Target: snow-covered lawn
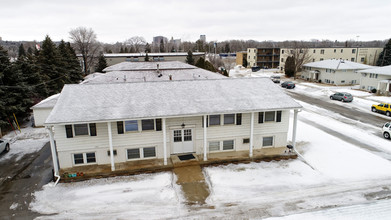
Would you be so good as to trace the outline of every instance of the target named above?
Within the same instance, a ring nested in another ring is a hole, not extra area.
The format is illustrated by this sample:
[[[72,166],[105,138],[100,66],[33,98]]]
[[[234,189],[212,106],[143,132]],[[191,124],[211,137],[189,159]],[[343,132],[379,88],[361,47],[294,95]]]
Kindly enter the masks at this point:
[[[49,140],[47,131],[43,128],[34,128],[29,124],[25,124],[26,127],[21,129],[21,132],[17,131],[15,132],[13,131],[8,133],[7,135],[3,136],[3,139],[7,139],[10,144],[10,151],[0,156],[0,161],[3,161],[15,156],[16,154],[16,160],[20,159],[26,154],[32,153],[40,150]]]
[[[183,201],[183,197],[176,184],[172,173],[166,173],[146,174],[134,176],[109,178],[105,179],[98,179],[74,183],[58,184],[55,188],[50,184],[44,186],[43,190],[35,193],[35,202],[30,204],[32,210],[44,214],[51,214],[49,216],[41,218],[56,219],[158,219],[170,218],[185,211],[186,209],[181,201]]]

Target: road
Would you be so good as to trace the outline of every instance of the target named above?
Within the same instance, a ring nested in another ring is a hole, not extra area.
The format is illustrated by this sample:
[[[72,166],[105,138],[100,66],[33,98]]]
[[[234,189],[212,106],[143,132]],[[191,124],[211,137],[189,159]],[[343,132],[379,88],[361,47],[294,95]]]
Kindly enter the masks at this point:
[[[41,215],[37,213],[30,211],[28,207],[32,199],[32,193],[42,188],[42,186],[48,183],[52,180],[52,164],[50,146],[48,142],[41,150],[35,153],[24,155],[20,160],[15,161],[16,156],[0,163],[1,170],[0,173],[1,177],[7,176],[0,181],[0,219],[32,219]],[[13,205],[13,209],[9,208]]]

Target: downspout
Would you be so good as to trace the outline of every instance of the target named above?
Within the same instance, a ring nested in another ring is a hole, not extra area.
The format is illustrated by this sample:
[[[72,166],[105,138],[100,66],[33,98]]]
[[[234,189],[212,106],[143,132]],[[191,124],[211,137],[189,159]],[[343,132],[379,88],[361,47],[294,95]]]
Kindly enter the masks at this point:
[[[111,171],[115,171],[114,157],[113,153],[114,154],[113,146],[112,141],[112,133],[111,122],[107,122],[108,128],[109,143],[110,151],[111,168]]]
[[[53,126],[48,127],[47,125],[46,129],[48,130],[50,139],[50,144],[52,156],[53,165],[54,169],[54,175],[57,179],[53,186],[55,186],[57,185],[61,177],[59,175],[59,171],[58,162],[57,153],[55,147],[54,137],[53,132]]]
[[[299,110],[295,109],[294,112],[294,119],[293,126],[292,143],[293,149],[296,154],[297,154],[300,159],[314,170],[316,170],[310,163],[306,161],[304,157],[297,151],[296,146],[296,138],[297,122],[298,114]]]
[[[204,117],[203,123],[204,129],[204,153],[203,157],[204,161],[207,161],[207,115],[202,116]]]
[[[253,141],[254,125],[254,112],[251,112],[250,128],[250,142],[249,153],[249,157],[252,158],[253,156]]]
[[[167,165],[167,145],[166,130],[166,118],[163,118],[162,120],[163,140],[163,146],[164,165]]]

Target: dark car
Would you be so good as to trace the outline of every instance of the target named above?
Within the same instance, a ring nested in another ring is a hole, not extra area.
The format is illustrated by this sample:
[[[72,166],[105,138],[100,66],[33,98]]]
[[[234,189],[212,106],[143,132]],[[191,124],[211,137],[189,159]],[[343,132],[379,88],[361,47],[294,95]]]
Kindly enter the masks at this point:
[[[349,102],[353,101],[353,96],[349,93],[336,93],[330,96],[331,101],[332,100],[337,100],[345,102]]]
[[[284,82],[280,85],[284,88],[291,89],[295,88],[295,84],[294,83],[290,81],[285,81],[287,82]]]

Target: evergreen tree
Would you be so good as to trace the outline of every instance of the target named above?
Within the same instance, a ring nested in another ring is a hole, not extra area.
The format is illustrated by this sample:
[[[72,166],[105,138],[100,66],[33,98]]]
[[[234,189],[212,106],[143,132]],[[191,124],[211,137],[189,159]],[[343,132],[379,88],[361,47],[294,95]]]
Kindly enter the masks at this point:
[[[188,52],[188,54],[186,58],[186,63],[191,64],[189,65],[194,65],[194,61],[195,63],[192,52],[191,51],[190,49]]]
[[[83,80],[83,73],[82,69],[80,65],[80,62],[76,55],[76,53],[72,46],[71,46],[70,42],[67,42],[66,45],[67,54],[68,58],[69,69],[68,71],[70,83],[80,83],[81,80]]]
[[[202,57],[200,57],[195,64],[195,66],[199,67],[200,68],[205,69],[205,59]]]
[[[229,77],[229,75],[226,69],[224,69],[223,74],[224,76]]]
[[[99,57],[99,59],[95,69],[95,72],[102,72],[103,74],[103,68],[104,70],[107,66],[107,63],[105,58],[102,53]]]
[[[24,80],[25,85],[29,87],[29,92],[28,96],[32,99],[34,103],[41,99],[45,98],[45,94],[47,94],[46,86],[42,83],[41,85],[42,81],[36,62],[36,57],[32,55],[28,54],[26,55],[28,56],[23,56],[18,59],[15,63],[17,67],[22,73]]]
[[[217,72],[216,68],[213,66],[213,64],[206,60],[205,61],[205,69],[212,72]]]
[[[27,52],[28,55],[33,55],[34,51],[31,47],[28,47]]]
[[[159,49],[161,53],[164,52],[165,52],[165,47],[163,39],[161,39]]]
[[[145,61],[148,62],[149,60],[148,52],[146,52]]]
[[[388,42],[385,46],[382,52],[381,52],[377,61],[377,66],[386,66],[391,65],[391,40],[390,38]]]
[[[10,69],[11,64],[8,56],[8,52],[0,45],[0,97],[3,97],[5,94],[4,90],[6,85],[5,85],[3,81],[4,75],[7,75],[7,72],[11,70]],[[5,108],[7,104],[5,99],[1,98],[0,101],[0,125],[1,127],[5,127],[8,124],[7,119],[7,113],[5,110]]]
[[[124,53],[124,50],[122,46],[120,49],[120,53]]]
[[[124,52],[125,53],[129,53],[129,51],[127,47],[125,47]]]
[[[149,43],[148,42],[145,46],[145,52],[147,53],[151,53],[151,47]]]
[[[288,56],[285,63],[285,74],[287,77],[291,77],[295,75],[295,60],[293,56]]]
[[[48,89],[48,93],[46,96],[52,95],[60,92],[65,82],[65,77],[64,73],[61,73],[61,68],[58,67],[61,65],[59,54],[55,45],[52,41],[48,35],[42,43],[41,49],[38,53],[38,65],[40,74]]]
[[[26,56],[26,52],[22,43],[19,47],[18,56],[19,58],[23,56]]]

